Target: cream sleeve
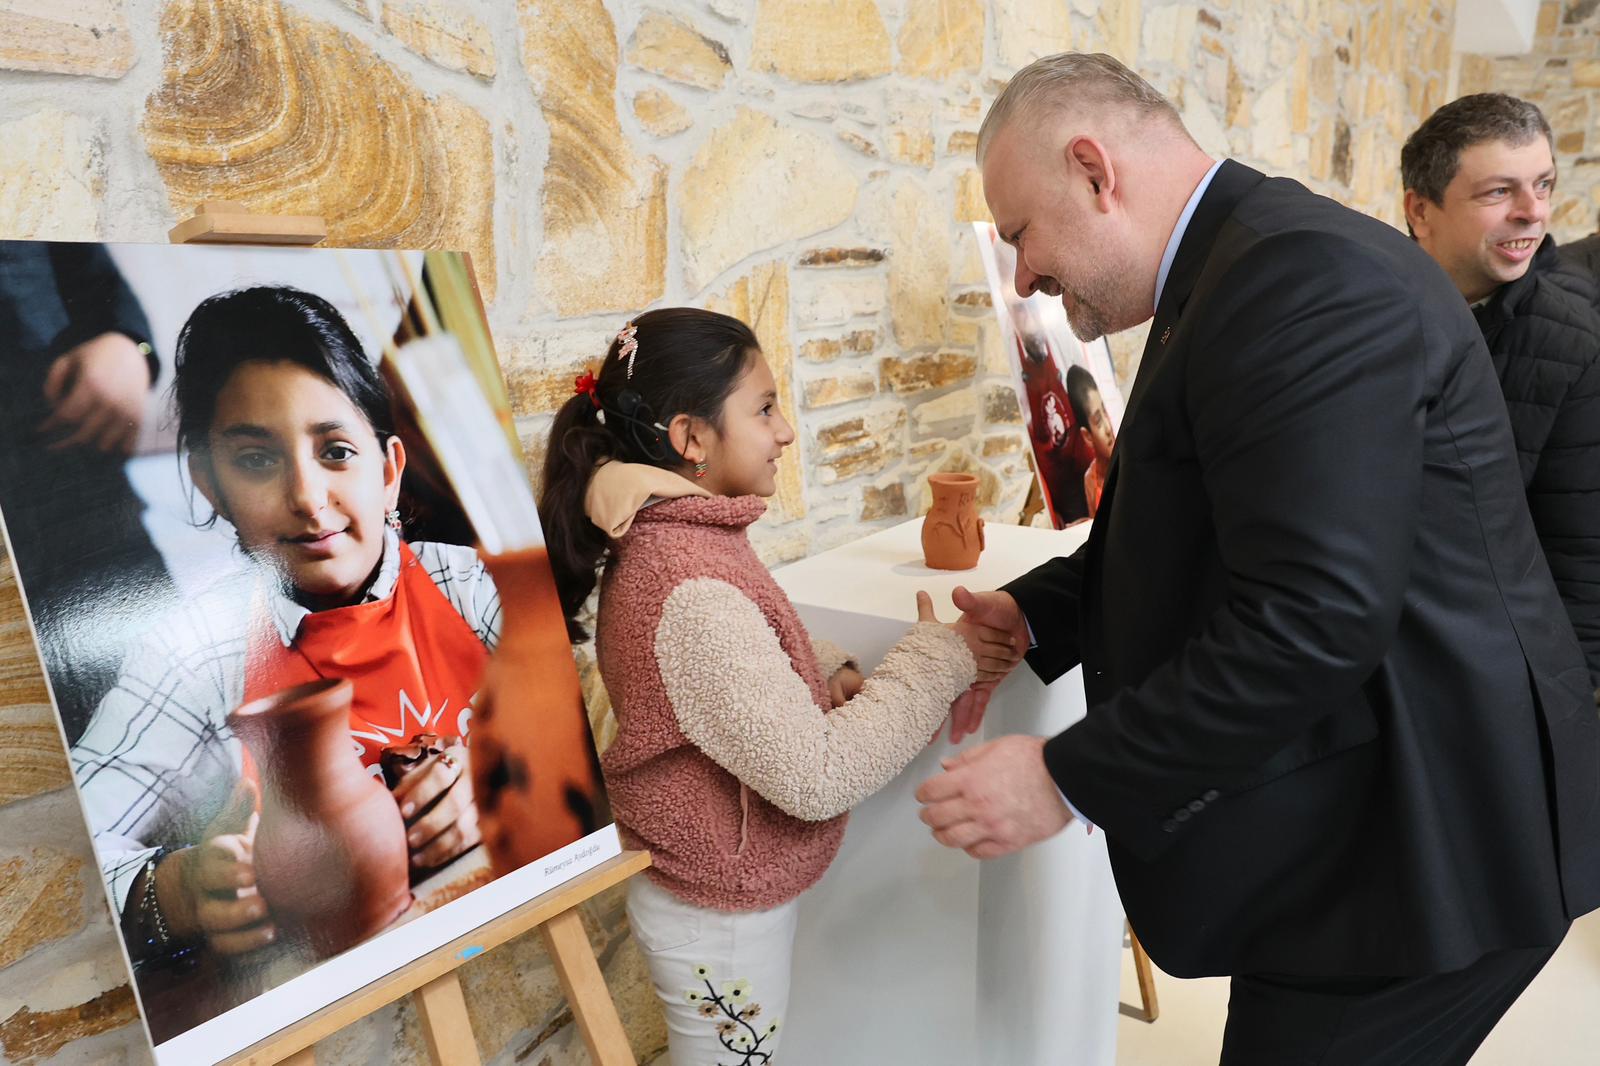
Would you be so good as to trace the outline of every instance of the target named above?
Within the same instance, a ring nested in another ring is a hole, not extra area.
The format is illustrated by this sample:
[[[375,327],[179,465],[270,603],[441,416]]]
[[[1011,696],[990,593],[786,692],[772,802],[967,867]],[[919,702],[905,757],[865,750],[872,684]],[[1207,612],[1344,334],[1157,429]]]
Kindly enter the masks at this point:
[[[655,636],[655,654],[666,692],[684,735],[714,761],[787,814],[809,821],[823,821],[846,811],[887,783],[925,747],[952,703],[975,679],[975,661],[963,640],[941,623],[919,623],[892,649],[855,698],[828,714],[819,708],[760,609],[733,584],[702,577],[681,583],[668,597]]]
[[[856,656],[837,645],[824,639],[812,637],[811,643],[820,668],[822,678],[827,681],[840,669],[847,667],[859,669],[859,664]]]

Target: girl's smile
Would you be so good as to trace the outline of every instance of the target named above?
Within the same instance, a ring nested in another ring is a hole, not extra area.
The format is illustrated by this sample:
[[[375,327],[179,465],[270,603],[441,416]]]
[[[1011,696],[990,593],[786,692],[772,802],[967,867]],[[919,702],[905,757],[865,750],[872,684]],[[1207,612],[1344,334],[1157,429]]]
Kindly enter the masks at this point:
[[[282,542],[311,556],[330,557],[338,551],[342,545],[339,539],[345,535],[345,530],[332,530],[296,537],[282,538]]]
[[[706,432],[704,457],[709,473],[701,483],[707,490],[719,495],[739,495],[748,494],[770,497],[777,492],[776,477],[779,461],[785,449],[795,438],[794,432],[778,407],[776,382],[764,356],[756,352],[733,390],[724,402],[720,426]],[[758,457],[764,452],[768,457],[764,461]]]

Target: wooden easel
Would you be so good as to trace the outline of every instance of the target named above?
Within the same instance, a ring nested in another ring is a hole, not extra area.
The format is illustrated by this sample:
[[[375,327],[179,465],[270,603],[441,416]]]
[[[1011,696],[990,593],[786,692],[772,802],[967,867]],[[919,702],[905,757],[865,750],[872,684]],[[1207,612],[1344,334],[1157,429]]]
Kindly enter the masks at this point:
[[[487,923],[223,1061],[229,1066],[314,1065],[312,1044],[407,994],[412,996],[432,1062],[438,1066],[478,1066],[480,1062],[457,970],[467,961],[538,926],[591,1057],[596,1066],[633,1066],[636,1062],[577,910],[580,903],[648,867],[647,852],[628,851]]]
[[[1128,933],[1138,987],[1140,992],[1143,1013],[1140,1019],[1146,1022],[1153,1022],[1159,1017],[1159,1004],[1155,985],[1153,965],[1148,955],[1132,929],[1130,922],[1126,926]]]
[[[458,971],[467,961],[534,928],[538,927],[592,1061],[598,1066],[635,1066],[636,1062],[577,908],[585,901],[650,866],[648,852],[626,851],[618,856],[488,922],[464,936],[421,957],[223,1061],[231,1066],[315,1066],[314,1043],[407,994],[412,996],[432,1063],[438,1066],[481,1066]],[[170,242],[308,246],[320,243],[327,234],[322,217],[254,215],[232,200],[201,202],[194,216],[169,231]]]

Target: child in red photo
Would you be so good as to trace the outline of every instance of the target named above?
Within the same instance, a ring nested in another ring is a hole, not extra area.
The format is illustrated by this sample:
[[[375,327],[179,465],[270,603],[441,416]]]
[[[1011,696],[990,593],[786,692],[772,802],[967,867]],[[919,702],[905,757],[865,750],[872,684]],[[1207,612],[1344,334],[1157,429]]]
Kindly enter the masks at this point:
[[[670,1062],[679,1066],[771,1062],[786,1012],[798,897],[826,871],[840,847],[847,811],[887,783],[930,741],[959,693],[1019,657],[1004,634],[959,623],[939,624],[926,593],[918,593],[919,620],[865,680],[838,648],[812,638],[746,537],[775,491],[778,461],[795,435],[778,406],[775,379],[751,330],[737,319],[697,309],[671,308],[644,313],[617,334],[597,375],[585,375],[552,426],[541,509],[550,558],[573,633],[602,563],[596,642],[598,664],[615,712],[618,734],[601,759],[615,820],[627,846],[649,848],[653,867],[629,882],[628,917],[667,1016]]]
[[[1023,385],[1028,404],[1035,457],[1057,529],[1088,516],[1081,491],[1082,466],[1077,457],[1079,425],[1057,362],[1043,332],[1022,329],[1024,317],[1020,314],[1014,317],[1018,324],[1017,343]]]
[[[70,753],[97,850],[135,966],[161,964],[196,950],[214,956],[244,956],[276,941],[277,930],[257,886],[252,845],[257,822],[255,782],[278,768],[254,766],[226,719],[240,705],[319,678],[348,678],[354,687],[348,740],[375,777],[384,748],[424,733],[438,740],[392,790],[407,832],[413,871],[439,868],[480,843],[466,748],[474,694],[498,634],[501,606],[495,586],[471,546],[406,541],[398,508],[406,451],[393,430],[390,394],[354,333],[328,300],[292,287],[265,286],[212,295],[193,311],[178,337],[174,389],[179,443],[195,486],[210,512],[203,526],[226,522],[242,565],[150,626]]]
[[[1105,483],[1115,442],[1115,433],[1098,387],[1091,373],[1081,366],[1073,365],[1068,368],[1066,381],[1067,391],[1082,440],[1092,449],[1094,457],[1083,477],[1083,491],[1089,518],[1095,517]]]

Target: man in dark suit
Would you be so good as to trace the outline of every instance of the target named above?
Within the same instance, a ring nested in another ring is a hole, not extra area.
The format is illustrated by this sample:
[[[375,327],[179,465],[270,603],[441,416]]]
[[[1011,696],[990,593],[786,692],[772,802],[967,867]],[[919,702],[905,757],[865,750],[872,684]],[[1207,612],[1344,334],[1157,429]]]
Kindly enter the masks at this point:
[[[1034,570],[1002,591],[957,597],[968,614],[1033,645],[1028,662],[1048,682],[1082,662],[1089,714],[1055,738],[1005,737],[965,751],[918,792],[937,839],[983,859],[1028,846],[1080,817],[1104,830],[1125,909],[1142,943],[1169,974],[1234,976],[1222,1061],[1227,1066],[1463,1064],[1579,916],[1600,904],[1600,732],[1584,662],[1532,530],[1500,390],[1479,330],[1448,277],[1405,235],[1286,181],[1204,155],[1159,93],[1107,55],[1044,58],[1019,74],[996,101],[978,138],[986,195],[1001,235],[1019,248],[1017,291],[1058,293],[1080,337],[1128,328],[1155,316],[1086,548]]]

